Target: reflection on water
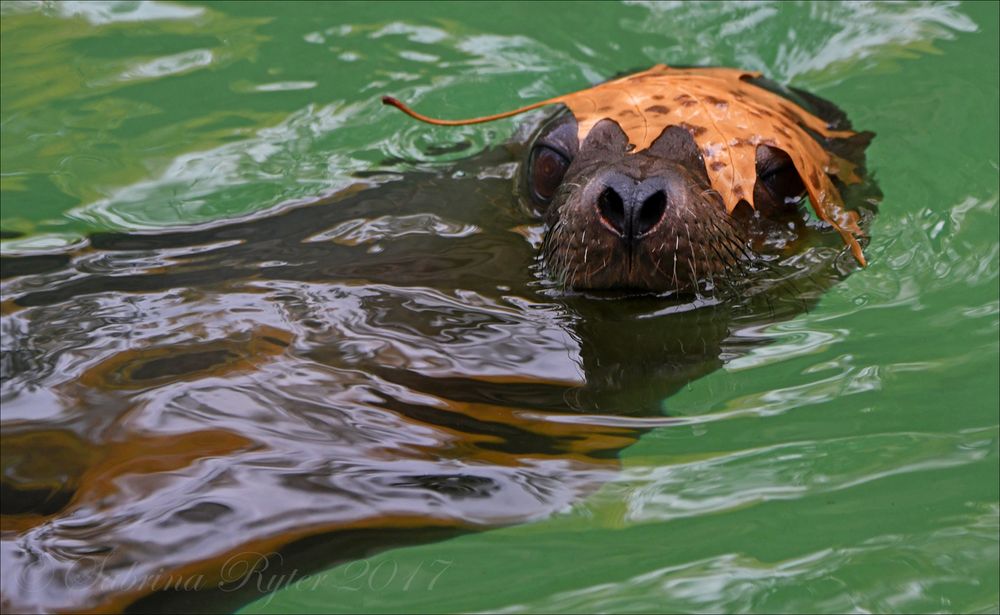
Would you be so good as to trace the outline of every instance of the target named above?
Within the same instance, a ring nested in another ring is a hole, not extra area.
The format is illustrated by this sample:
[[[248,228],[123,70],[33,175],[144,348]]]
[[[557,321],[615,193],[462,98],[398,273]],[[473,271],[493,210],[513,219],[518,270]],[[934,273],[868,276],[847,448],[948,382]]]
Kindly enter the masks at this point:
[[[232,558],[279,547],[310,535],[386,529],[365,538],[365,549],[416,540],[431,528],[473,529],[543,518],[565,508],[611,478],[618,453],[648,427],[670,423],[661,413],[661,400],[682,385],[742,354],[757,342],[731,332],[794,314],[842,275],[827,264],[840,249],[818,244],[801,266],[776,271],[775,285],[791,274],[796,292],[771,290],[765,299],[674,306],[662,299],[608,300],[557,293],[534,274],[536,234],[510,193],[509,154],[499,149],[435,174],[417,173],[369,186],[362,184],[310,204],[243,221],[155,234],[99,233],[74,252],[3,257],[4,542],[4,593],[19,609],[119,608],[151,590],[140,581],[161,572],[214,579]],[[91,582],[73,581],[83,566],[91,572]]]

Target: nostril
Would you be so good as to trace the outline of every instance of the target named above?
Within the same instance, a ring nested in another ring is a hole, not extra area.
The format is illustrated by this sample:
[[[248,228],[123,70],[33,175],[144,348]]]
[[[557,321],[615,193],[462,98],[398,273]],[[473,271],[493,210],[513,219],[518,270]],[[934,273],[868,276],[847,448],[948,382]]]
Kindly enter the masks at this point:
[[[638,215],[637,236],[643,235],[651,230],[662,218],[665,212],[666,204],[666,195],[662,190],[658,190],[647,198],[642,204]]]
[[[609,187],[604,189],[598,198],[597,204],[600,214],[606,223],[607,223],[620,234],[624,236],[626,223],[624,204],[620,195],[613,189]]]

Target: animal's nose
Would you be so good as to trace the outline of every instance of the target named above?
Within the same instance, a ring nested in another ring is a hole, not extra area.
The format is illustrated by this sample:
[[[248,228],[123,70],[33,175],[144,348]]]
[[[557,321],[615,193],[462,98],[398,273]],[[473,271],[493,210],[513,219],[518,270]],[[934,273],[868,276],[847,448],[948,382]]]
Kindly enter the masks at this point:
[[[655,227],[664,216],[667,204],[666,183],[661,179],[652,177],[640,182],[626,176],[615,174],[604,178],[596,202],[596,206],[603,222],[627,242],[635,242]]]

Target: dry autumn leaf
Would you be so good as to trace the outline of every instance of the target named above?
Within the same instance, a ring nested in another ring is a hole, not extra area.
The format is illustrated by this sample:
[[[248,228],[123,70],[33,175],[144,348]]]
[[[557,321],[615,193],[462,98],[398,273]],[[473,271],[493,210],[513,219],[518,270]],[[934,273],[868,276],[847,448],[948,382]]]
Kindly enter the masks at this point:
[[[463,120],[439,120],[419,114],[394,98],[383,96],[383,103],[394,106],[416,119],[436,125],[464,125],[501,119],[555,103],[565,104],[577,119],[581,144],[598,121],[608,118],[618,123],[637,152],[647,148],[668,126],[679,126],[689,131],[703,156],[712,187],[720,193],[729,213],[743,200],[753,207],[753,190],[756,179],[756,149],[759,144],[775,147],[788,153],[803,181],[816,214],[838,231],[860,264],[864,266],[866,261],[857,238],[862,235],[857,214],[845,208],[842,198],[829,175],[835,175],[844,183],[860,182],[851,163],[827,151],[806,130],[811,130],[824,138],[847,138],[856,133],[829,129],[825,121],[792,102],[745,79],[759,77],[760,73],[728,68],[678,69],[657,64],[648,70],[499,114]]]

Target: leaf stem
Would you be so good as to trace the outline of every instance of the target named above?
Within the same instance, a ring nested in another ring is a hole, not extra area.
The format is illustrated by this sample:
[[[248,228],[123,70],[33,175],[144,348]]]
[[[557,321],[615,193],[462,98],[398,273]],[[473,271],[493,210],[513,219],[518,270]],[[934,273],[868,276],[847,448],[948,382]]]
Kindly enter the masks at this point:
[[[557,102],[563,102],[558,98],[551,99],[531,104],[511,111],[485,116],[459,120],[449,120],[432,118],[416,112],[404,103],[391,96],[382,96],[382,103],[397,108],[407,115],[417,120],[434,125],[451,126],[467,125],[488,122],[513,116]]]

